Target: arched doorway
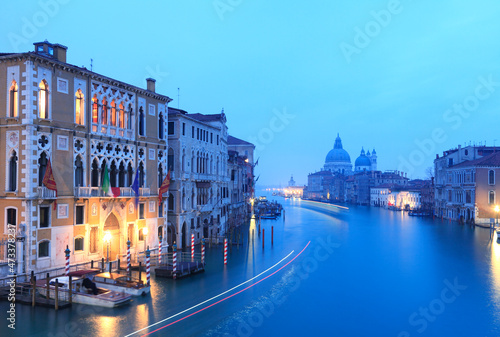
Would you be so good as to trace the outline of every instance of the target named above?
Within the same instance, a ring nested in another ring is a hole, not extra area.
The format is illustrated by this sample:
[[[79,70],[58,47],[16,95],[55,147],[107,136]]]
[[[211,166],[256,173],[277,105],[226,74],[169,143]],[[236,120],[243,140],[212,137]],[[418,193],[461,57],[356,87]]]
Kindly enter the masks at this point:
[[[109,256],[110,260],[116,260],[120,252],[120,225],[118,219],[112,212],[106,220],[104,225],[103,232],[103,236],[108,232],[110,233],[111,237],[109,244]],[[103,256],[106,257],[107,253],[107,245],[103,240]]]
[[[186,247],[188,246],[187,242],[188,242],[187,238],[187,234],[186,223],[184,222],[182,226],[181,232],[182,238],[181,236],[182,242],[182,248]]]
[[[167,227],[167,241],[170,250],[174,242],[177,244],[178,243],[177,240],[175,226],[173,226],[170,222]]]
[[[203,224],[203,234],[205,238],[208,238],[209,236],[209,229],[208,220],[206,219],[204,219]]]

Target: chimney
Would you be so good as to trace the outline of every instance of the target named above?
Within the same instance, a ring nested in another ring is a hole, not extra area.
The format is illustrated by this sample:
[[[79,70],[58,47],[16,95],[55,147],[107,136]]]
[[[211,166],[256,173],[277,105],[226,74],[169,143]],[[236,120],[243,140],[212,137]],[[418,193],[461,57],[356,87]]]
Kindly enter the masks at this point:
[[[146,79],[147,83],[147,90],[150,91],[155,92],[155,84],[156,80],[152,78],[148,78]]]
[[[59,44],[54,44],[53,46],[54,52],[54,56],[58,61],[66,63],[67,47]]]

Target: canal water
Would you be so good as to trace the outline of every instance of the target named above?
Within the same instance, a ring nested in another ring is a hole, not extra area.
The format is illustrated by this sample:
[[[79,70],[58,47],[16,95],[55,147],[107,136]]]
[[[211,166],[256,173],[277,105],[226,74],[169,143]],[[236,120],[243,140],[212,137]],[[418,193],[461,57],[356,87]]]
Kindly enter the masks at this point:
[[[115,310],[79,305],[56,312],[51,309],[17,305],[16,310],[17,321],[15,335],[7,327],[6,319],[7,302],[0,302],[1,336],[157,336],[459,336],[500,336],[500,246],[489,230],[424,218],[409,217],[406,213],[363,207],[336,208],[330,205],[300,200],[279,198],[285,209],[285,216],[276,220],[262,220],[265,247],[254,220],[244,228],[244,246],[231,246],[227,266],[223,266],[223,246],[208,248],[206,273],[176,281],[152,277],[152,296],[135,298],[132,304]],[[271,225],[274,231],[274,242],[271,246]]]

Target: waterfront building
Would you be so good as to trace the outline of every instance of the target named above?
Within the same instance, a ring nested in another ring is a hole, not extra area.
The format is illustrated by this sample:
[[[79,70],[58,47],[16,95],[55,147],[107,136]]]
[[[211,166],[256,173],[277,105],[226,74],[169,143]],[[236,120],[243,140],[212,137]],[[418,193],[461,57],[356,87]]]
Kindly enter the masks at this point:
[[[437,154],[434,162],[435,172],[435,209],[436,215],[446,219],[465,221],[473,221],[477,223],[489,222],[491,218],[497,218],[493,208],[499,203],[497,197],[496,182],[495,178],[500,166],[498,159],[500,147],[468,146],[462,148],[459,144],[457,148],[445,151],[441,157]]]
[[[385,172],[364,170],[362,171],[355,172],[353,176],[346,180],[345,187],[346,192],[345,199],[348,202],[361,205],[371,205],[378,204],[378,198],[375,198],[371,189],[384,184],[387,186],[407,186],[408,180],[404,173],[397,171],[387,171]],[[386,201],[385,197],[380,200],[381,203]]]
[[[395,184],[385,183],[371,188],[371,198],[370,205],[374,206],[387,208],[392,206],[398,209],[411,210],[423,209],[422,198],[422,188],[425,186],[424,181],[414,181],[416,182],[411,182],[406,186],[399,185]]]
[[[158,189],[167,173],[167,111],[170,98],[155,92],[155,80],[147,79],[147,88],[141,88],[65,62],[67,47],[46,42],[35,43],[34,52],[0,54],[0,101],[5,103],[0,105],[0,142],[3,149],[0,158],[5,164],[0,172],[5,178],[0,180],[0,213],[4,220],[4,227],[0,239],[5,239],[8,225],[15,226],[18,243],[17,256],[17,273],[43,270],[63,266],[65,262],[64,251],[67,245],[71,252],[70,263],[101,259],[108,256],[112,260],[125,255],[128,239],[133,254],[143,251],[146,246],[157,246],[159,235],[166,236],[164,202],[159,204]],[[57,184],[57,190],[48,189],[42,182],[50,166],[53,173],[50,177]],[[110,241],[104,242],[104,233],[109,233]]]
[[[328,170],[324,170],[322,171],[316,172],[308,175],[308,183],[307,187],[303,192],[304,197],[308,199],[319,200],[328,200],[328,187],[330,182],[333,178],[333,172]]]
[[[248,162],[248,158],[245,156],[240,156],[238,152],[233,150],[229,150],[228,168],[230,173],[229,191],[230,195],[230,202],[227,214],[227,230],[231,230],[236,227],[242,224],[247,217],[248,213],[247,205],[249,204],[251,194],[250,190],[253,178],[252,167]]]
[[[168,111],[169,167],[171,174],[171,183],[169,191],[168,208],[167,238],[170,246],[175,242],[179,248],[190,246],[191,233],[195,235],[195,242],[199,242],[201,238],[224,233],[230,201],[228,166],[228,148],[227,143],[228,133],[225,114],[204,115],[196,113],[189,113],[183,110],[169,107]]]
[[[254,197],[254,167],[258,164],[258,160],[254,162],[254,155],[255,145],[251,143],[233,136],[229,135],[227,140],[228,144],[228,150],[237,152],[239,157],[243,158],[243,162],[244,170],[247,175],[246,180],[243,185],[244,185],[244,197],[247,202]]]

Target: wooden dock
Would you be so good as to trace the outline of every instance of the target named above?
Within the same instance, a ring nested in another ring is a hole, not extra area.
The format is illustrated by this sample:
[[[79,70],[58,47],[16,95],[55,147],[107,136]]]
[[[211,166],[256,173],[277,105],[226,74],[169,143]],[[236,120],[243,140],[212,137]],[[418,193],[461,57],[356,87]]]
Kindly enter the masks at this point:
[[[182,278],[191,275],[199,273],[204,272],[205,268],[204,264],[198,261],[192,262],[183,261],[177,263],[177,267],[176,278]],[[174,278],[173,271],[173,264],[167,264],[158,267],[154,269],[155,274],[159,277]]]
[[[16,285],[15,299],[15,303],[19,303],[28,305],[32,305],[32,285],[29,283],[20,283]],[[37,292],[36,291],[35,298],[35,306],[45,307],[50,308],[55,308],[55,300],[46,298]],[[0,301],[9,301],[10,287],[2,287],[0,290]],[[71,307],[71,303],[66,301],[58,300],[58,308],[61,309]]]

